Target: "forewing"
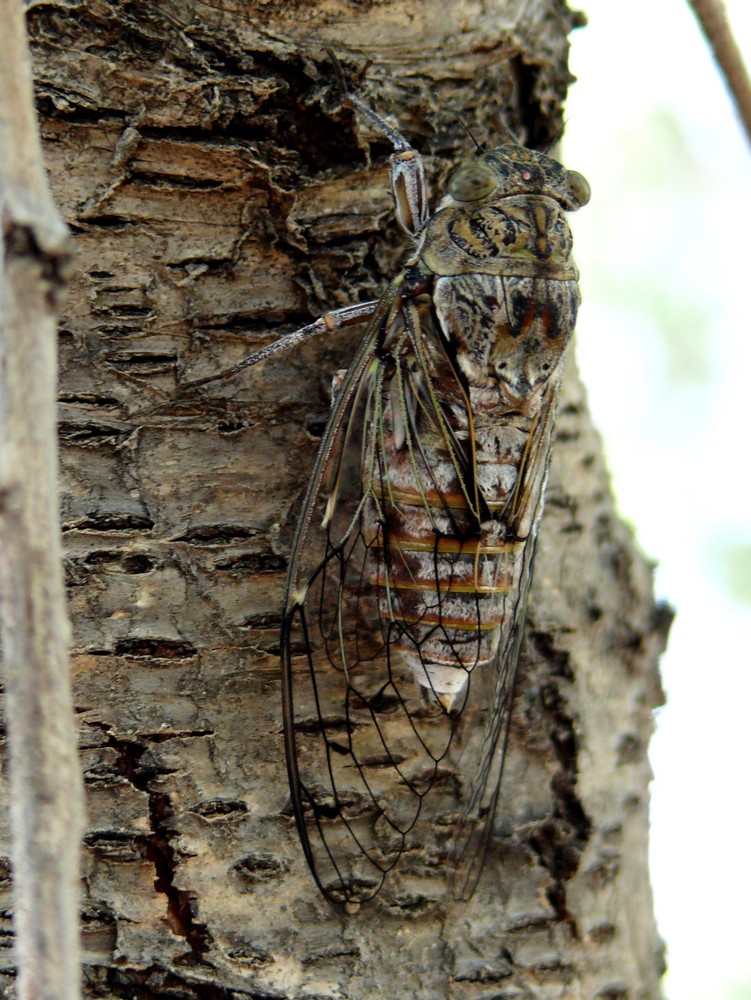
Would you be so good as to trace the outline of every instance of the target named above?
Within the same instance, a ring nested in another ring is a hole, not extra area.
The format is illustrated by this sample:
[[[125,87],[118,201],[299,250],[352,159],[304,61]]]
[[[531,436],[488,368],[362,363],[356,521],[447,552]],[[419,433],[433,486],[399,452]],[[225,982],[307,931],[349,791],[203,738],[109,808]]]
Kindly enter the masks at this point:
[[[546,473],[555,398],[554,386],[530,435],[514,493],[497,517],[513,544],[489,554],[482,551],[480,523],[489,513],[479,490],[471,408],[428,310],[400,300],[396,283],[384,299],[343,385],[316,463],[300,523],[290,570],[282,641],[286,747],[294,810],[306,857],[320,889],[334,902],[363,901],[376,894],[399,859],[403,893],[419,893],[438,866],[455,869],[457,895],[470,895],[479,874],[496,807],[534,547],[534,538]],[[436,647],[466,664],[466,647],[481,647],[487,636],[481,601],[463,600],[464,631],[448,628],[461,568],[472,544],[477,552],[478,580],[486,571],[480,560],[495,560],[490,576],[504,573],[504,561],[516,560],[515,585],[505,596],[497,652],[491,664],[461,666],[469,678],[458,704],[447,706],[428,685],[416,683],[413,665],[427,661]],[[432,528],[421,578],[412,580],[402,537],[394,527],[401,503],[390,464],[403,461]],[[445,457],[450,475],[435,476],[435,452]]]
[[[504,765],[517,668],[522,642],[537,536],[549,468],[562,364],[546,383],[523,446],[515,485],[500,511],[494,508],[494,497],[482,495],[483,465],[490,457],[481,447],[472,409],[467,398],[459,423],[468,428],[463,463],[457,471],[464,483],[463,495],[467,508],[464,527],[476,516],[483,520],[480,548],[489,550],[478,558],[477,580],[514,581],[508,592],[501,595],[498,647],[492,662],[470,670],[464,699],[448,718],[450,745],[442,761],[443,795],[434,794],[429,804],[433,826],[443,830],[449,840],[448,860],[455,896],[466,899],[471,896],[477,884],[495,820]],[[455,409],[464,392],[458,381],[446,384],[447,365],[435,354],[444,350],[444,339],[432,331],[429,318],[418,322],[416,310],[407,311],[408,323],[427,360],[425,376],[418,381],[425,408],[431,411],[433,421],[449,423],[447,400]],[[482,630],[491,625],[478,597],[474,625],[477,630],[476,641],[480,648]],[[437,575],[437,606],[441,606],[443,590],[453,570],[445,564]],[[454,530],[458,537],[467,537],[458,523],[441,526],[445,535]],[[495,563],[486,574],[483,560]],[[434,386],[442,386],[443,392],[435,393]],[[517,422],[510,416],[509,426]],[[503,433],[499,449],[503,451]]]
[[[399,306],[387,295],[346,378],[319,453],[300,524],[292,558],[282,636],[286,747],[294,810],[306,857],[319,887],[333,901],[363,900],[373,895],[405,849],[421,809],[422,797],[435,775],[436,763],[416,736],[414,720],[424,709],[418,691],[398,657],[391,656],[390,621],[379,612],[379,585],[388,575],[388,545],[383,533],[380,485],[383,477],[382,400],[392,373],[389,361],[376,350],[386,327],[399,326]]]
[[[521,649],[539,524],[548,474],[558,392],[558,379],[551,378],[537,419],[531,428],[514,491],[501,515],[508,537],[518,539],[507,558],[514,561],[516,585],[505,598],[499,646],[492,669],[474,671],[471,676],[468,701],[455,741],[456,772],[467,777],[462,793],[462,810],[456,821],[450,855],[454,876],[454,895],[465,900],[472,895],[479,879],[486,852],[495,824],[504,767],[518,663]]]

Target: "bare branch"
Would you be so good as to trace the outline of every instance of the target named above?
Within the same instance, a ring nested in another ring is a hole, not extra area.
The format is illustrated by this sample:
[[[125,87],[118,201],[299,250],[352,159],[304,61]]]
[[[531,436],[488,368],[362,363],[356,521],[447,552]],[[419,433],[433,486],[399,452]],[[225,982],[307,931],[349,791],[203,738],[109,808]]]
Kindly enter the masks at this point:
[[[730,26],[722,0],[688,0],[712,49],[714,56],[736,105],[741,122],[746,135],[751,143],[751,82],[740,51]]]
[[[56,307],[69,255],[66,228],[54,209],[44,173],[35,116],[22,4],[19,0],[0,0],[0,217],[2,224],[0,263],[0,583],[10,764],[14,913],[19,971],[18,996],[26,1000],[74,1000],[81,995],[78,929],[79,846],[83,822],[82,787],[77,757],[67,652],[69,634],[64,596],[58,514],[55,388],[56,356]]]

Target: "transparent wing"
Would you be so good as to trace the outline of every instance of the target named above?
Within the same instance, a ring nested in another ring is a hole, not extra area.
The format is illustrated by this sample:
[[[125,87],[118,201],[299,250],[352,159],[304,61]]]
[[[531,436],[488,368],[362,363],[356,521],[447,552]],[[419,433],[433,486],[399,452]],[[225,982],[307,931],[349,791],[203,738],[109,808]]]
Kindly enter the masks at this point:
[[[503,515],[509,537],[516,537],[518,541],[514,554],[516,585],[509,594],[499,646],[492,670],[473,672],[471,678],[473,703],[488,705],[484,725],[470,725],[470,731],[457,742],[466,744],[457,753],[459,771],[468,775],[462,813],[457,821],[450,853],[454,875],[454,895],[458,898],[469,899],[477,886],[497,812],[505,759],[517,669],[521,648],[539,524],[548,474],[559,383],[551,381],[540,413],[531,430],[512,497]],[[481,709],[475,709],[474,717],[482,715]]]
[[[299,526],[289,574],[282,642],[285,736],[293,806],[306,858],[321,890],[334,902],[363,901],[375,895],[399,861],[394,891],[409,895],[425,894],[437,868],[455,867],[457,894],[469,895],[479,874],[497,800],[538,515],[546,474],[555,390],[530,435],[514,490],[501,509],[491,514],[478,487],[478,460],[467,393],[435,329],[428,306],[401,300],[398,278],[382,301],[342,387],[317,460]],[[483,591],[486,560],[495,561],[487,572],[513,579],[498,622],[486,620]],[[452,661],[463,679],[460,696],[446,699],[429,678],[433,663]],[[482,547],[490,518],[503,544]],[[484,663],[479,652],[490,644],[494,653]],[[474,583],[466,581],[466,565],[474,566]]]

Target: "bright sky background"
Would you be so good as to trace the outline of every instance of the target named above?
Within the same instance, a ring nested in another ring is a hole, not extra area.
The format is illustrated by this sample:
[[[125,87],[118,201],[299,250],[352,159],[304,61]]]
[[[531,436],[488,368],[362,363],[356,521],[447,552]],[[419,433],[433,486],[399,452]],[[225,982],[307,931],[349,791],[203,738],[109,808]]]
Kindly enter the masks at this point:
[[[621,513],[635,528],[643,550],[658,563],[655,589],[678,610],[662,669],[669,704],[660,712],[650,755],[654,770],[651,863],[658,924],[667,943],[670,968],[665,985],[668,1000],[751,1000],[751,389],[751,151],[687,0],[577,0],[590,25],[572,36],[571,71],[579,78],[568,99],[564,160],[591,181],[593,200],[573,220],[584,298],[578,329],[578,356],[597,424],[602,431]],[[751,66],[751,1],[725,0],[736,37]]]

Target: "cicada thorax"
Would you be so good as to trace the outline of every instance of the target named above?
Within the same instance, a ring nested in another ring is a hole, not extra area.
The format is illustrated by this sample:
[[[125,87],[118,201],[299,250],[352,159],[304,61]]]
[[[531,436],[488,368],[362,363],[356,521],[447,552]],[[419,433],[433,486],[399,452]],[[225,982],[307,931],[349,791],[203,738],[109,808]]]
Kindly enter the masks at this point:
[[[573,331],[579,299],[569,229],[560,207],[551,198],[511,196],[473,211],[452,204],[429,221],[418,262],[431,283],[416,300],[405,299],[394,327],[419,334],[396,336],[391,370],[381,386],[376,490],[372,582],[377,586],[379,611],[389,641],[428,696],[450,711],[461,711],[472,672],[493,665],[523,613],[527,571],[540,512],[558,383],[565,351]]]

